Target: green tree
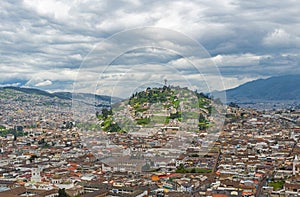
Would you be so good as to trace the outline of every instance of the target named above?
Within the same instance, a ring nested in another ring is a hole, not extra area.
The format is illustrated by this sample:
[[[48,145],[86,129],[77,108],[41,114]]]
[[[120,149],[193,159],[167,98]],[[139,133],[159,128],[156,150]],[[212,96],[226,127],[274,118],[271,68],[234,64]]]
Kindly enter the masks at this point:
[[[66,192],[64,187],[63,189],[59,189],[58,193],[59,193],[58,197],[70,197]]]
[[[199,120],[198,118],[199,122],[198,125],[200,130],[205,130],[207,127],[207,121],[204,115],[202,114],[200,114],[199,116]]]
[[[183,164],[181,164],[177,167],[176,172],[177,173],[186,173],[186,170]]]
[[[110,108],[110,110],[106,108],[102,109],[102,114],[104,119],[105,119],[109,116],[107,115],[112,115],[112,111]]]

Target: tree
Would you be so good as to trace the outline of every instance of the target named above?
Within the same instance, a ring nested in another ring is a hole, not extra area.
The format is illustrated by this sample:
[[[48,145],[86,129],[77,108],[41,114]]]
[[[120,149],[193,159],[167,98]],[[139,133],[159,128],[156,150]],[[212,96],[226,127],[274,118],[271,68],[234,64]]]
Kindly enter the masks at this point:
[[[177,173],[186,173],[186,170],[183,164],[181,164],[177,167],[176,172]]]
[[[46,143],[44,138],[42,138],[39,142],[38,140],[38,144],[41,145],[42,145]]]
[[[205,116],[201,113],[200,112],[198,120],[200,123],[205,122],[206,122],[206,120]]]
[[[58,197],[70,197],[66,192],[64,187],[63,189],[59,189],[58,192],[59,193]]]
[[[105,119],[109,116],[107,115],[112,115],[112,110],[110,109],[109,111],[107,108],[103,108],[102,111],[103,118],[105,118]]]

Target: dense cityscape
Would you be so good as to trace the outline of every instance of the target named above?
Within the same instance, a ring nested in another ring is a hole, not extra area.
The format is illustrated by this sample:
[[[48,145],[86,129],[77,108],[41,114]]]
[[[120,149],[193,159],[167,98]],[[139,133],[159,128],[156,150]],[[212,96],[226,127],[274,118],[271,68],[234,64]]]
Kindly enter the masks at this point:
[[[166,0],[162,1],[156,0],[0,0],[0,197],[300,197],[300,23],[299,0],[246,1],[242,0]]]
[[[138,163],[134,165],[120,159],[117,165],[109,165],[101,160],[90,145],[87,146],[81,132],[74,122],[71,111],[71,100],[26,93],[10,89],[1,89],[0,142],[1,151],[0,156],[0,196],[6,197],[19,196],[42,196],[46,197],[63,196],[146,196],[211,196],[215,197],[236,196],[297,196],[300,192],[300,145],[299,141],[300,131],[300,110],[257,110],[230,105],[226,109],[224,126],[209,152],[205,151],[201,148],[201,141],[196,141],[210,134],[203,130],[199,132],[184,152],[179,152],[177,157],[171,157],[172,151],[162,147],[170,137],[167,133],[179,132],[175,126],[163,129],[154,135],[142,139],[137,137],[125,136],[118,132],[111,132],[109,138],[123,150],[132,151],[126,155],[134,155],[134,151],[138,149],[146,150],[148,158],[160,158],[151,160],[137,169]],[[101,121],[95,116],[95,121]]]

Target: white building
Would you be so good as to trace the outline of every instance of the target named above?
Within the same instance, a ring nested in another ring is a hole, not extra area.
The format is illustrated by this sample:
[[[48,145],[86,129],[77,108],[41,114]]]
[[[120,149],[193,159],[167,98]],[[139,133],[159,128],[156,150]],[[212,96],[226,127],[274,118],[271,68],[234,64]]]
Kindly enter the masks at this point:
[[[31,171],[31,181],[34,182],[41,182],[41,173],[42,169],[39,167],[35,167],[37,168],[32,168]]]

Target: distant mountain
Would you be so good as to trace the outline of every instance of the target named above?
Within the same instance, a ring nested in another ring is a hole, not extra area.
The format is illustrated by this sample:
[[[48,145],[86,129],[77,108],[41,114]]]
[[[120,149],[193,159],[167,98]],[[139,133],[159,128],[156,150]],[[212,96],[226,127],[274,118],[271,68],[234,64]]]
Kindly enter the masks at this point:
[[[9,89],[21,92],[28,94],[33,94],[45,96],[53,98],[56,97],[62,99],[72,100],[73,96],[74,95],[70,92],[58,92],[50,93],[46,91],[38,89],[31,88],[27,88],[11,86],[6,86],[8,87],[3,87],[0,89]],[[112,97],[104,95],[100,95],[88,93],[76,93],[75,95],[75,99],[80,100],[88,100],[89,102],[93,100],[95,101],[94,105],[105,105],[103,104],[108,105],[112,102],[118,101],[122,100],[120,98]]]
[[[263,79],[255,80],[244,84],[232,89],[227,90],[226,93],[227,97],[227,101],[231,102],[235,102],[239,103],[257,101],[292,100],[300,100],[300,75],[289,75],[287,76],[280,76]]]
[[[51,97],[55,97],[54,95],[48,92],[42,90],[31,88],[25,88],[12,86],[8,86],[6,87],[1,88],[4,89],[9,89],[14,90],[25,93],[29,94],[33,94],[46,96]]]

